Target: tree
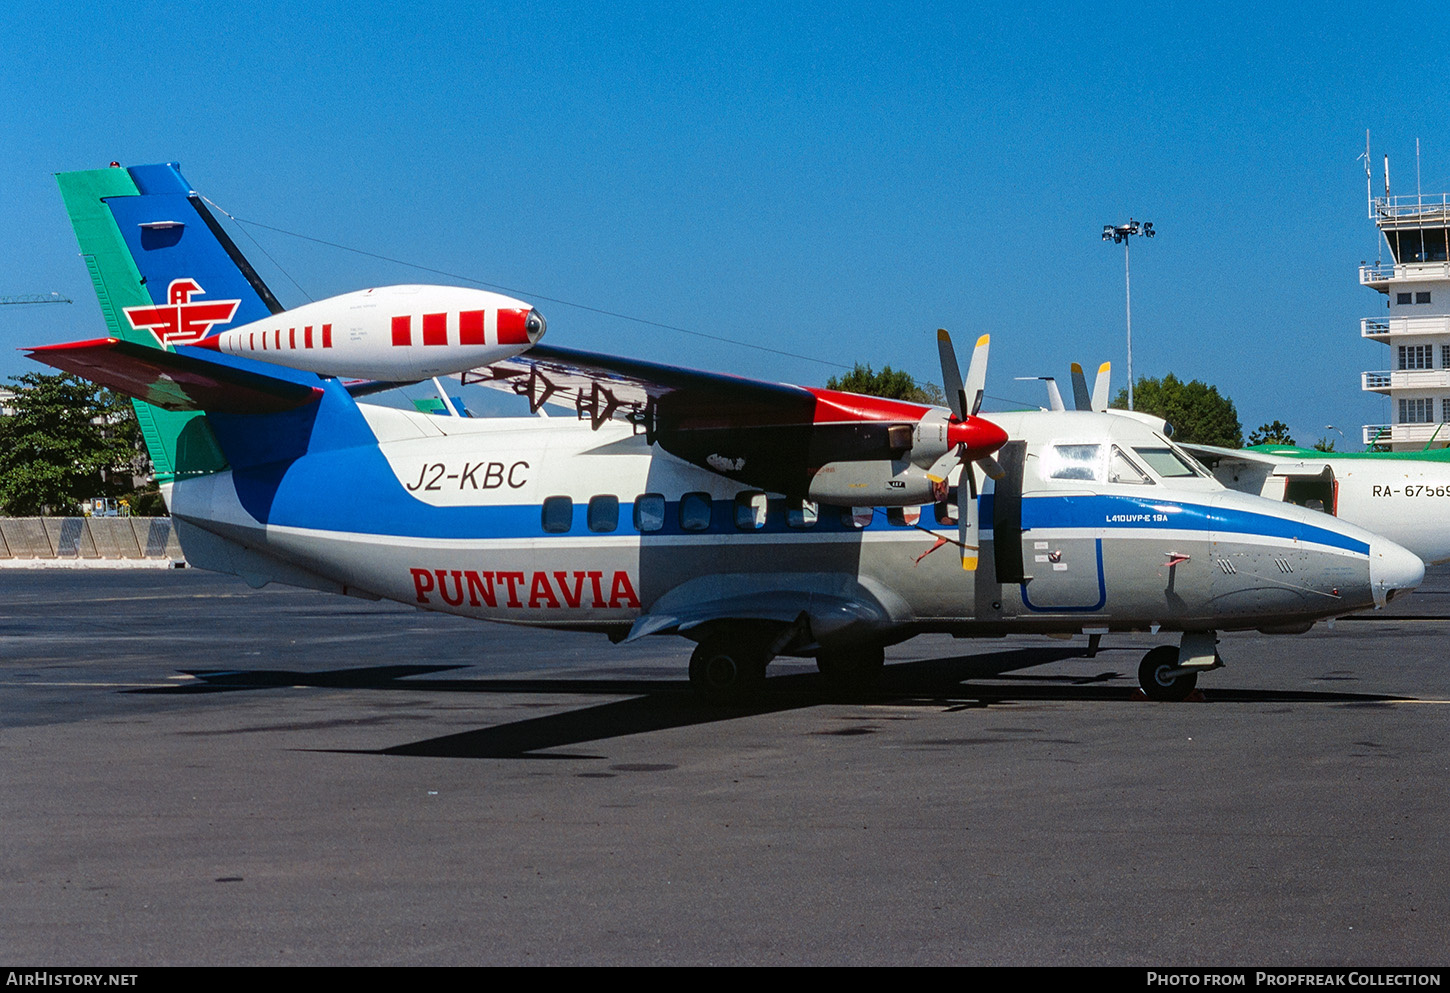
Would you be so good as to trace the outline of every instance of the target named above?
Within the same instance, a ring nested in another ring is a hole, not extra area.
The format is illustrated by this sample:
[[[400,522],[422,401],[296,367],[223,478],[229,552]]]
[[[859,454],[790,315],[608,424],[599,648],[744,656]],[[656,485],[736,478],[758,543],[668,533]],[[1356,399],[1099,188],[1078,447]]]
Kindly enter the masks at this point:
[[[1323,452],[1335,452],[1335,442],[1327,437],[1322,437],[1312,446],[1315,450]]]
[[[1270,444],[1292,446],[1296,444],[1288,426],[1276,419],[1271,423],[1267,423],[1262,425],[1249,435],[1247,442],[1249,446]]]
[[[851,372],[839,377],[833,376],[827,381],[826,388],[836,390],[903,400],[922,404],[941,405],[946,401],[941,388],[931,383],[918,384],[910,374],[885,366],[879,373],[874,371],[871,366],[857,363]]]
[[[1139,379],[1134,394],[1135,409],[1161,417],[1174,426],[1174,440],[1234,448],[1242,444],[1242,431],[1234,403],[1215,388],[1197,380],[1185,383],[1169,373],[1161,380],[1144,377]],[[1111,406],[1120,409],[1127,409],[1127,390],[1121,389]]]
[[[12,378],[14,416],[0,418],[0,512],[11,515],[76,514],[80,501],[92,496],[119,496],[132,488],[134,473],[147,471],[144,456],[140,456],[135,415],[128,401],[75,376],[32,373]]]

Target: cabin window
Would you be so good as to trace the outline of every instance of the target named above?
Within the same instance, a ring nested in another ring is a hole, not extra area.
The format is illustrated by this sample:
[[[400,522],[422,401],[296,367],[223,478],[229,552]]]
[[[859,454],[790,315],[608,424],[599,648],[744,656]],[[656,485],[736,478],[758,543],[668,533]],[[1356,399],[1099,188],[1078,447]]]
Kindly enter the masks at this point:
[[[1400,370],[1433,369],[1433,351],[1431,345],[1415,345],[1411,346],[1401,345],[1398,349],[1398,361]]]
[[[814,528],[818,519],[818,506],[815,502],[804,500],[794,500],[787,505],[786,522],[788,527],[796,529]]]
[[[1041,471],[1046,479],[1102,481],[1102,446],[1095,444],[1062,444],[1052,446],[1045,451],[1041,459]]]
[[[735,526],[741,530],[757,530],[763,528],[766,522],[768,503],[765,493],[760,491],[743,491],[735,496],[734,513]]]
[[[712,514],[712,499],[708,493],[698,492],[689,492],[681,497],[679,508],[681,529],[688,531],[704,531],[710,527]]]
[[[542,526],[544,531],[552,533],[565,533],[571,529],[573,521],[573,503],[571,498],[567,496],[552,496],[545,499],[542,506]]]
[[[587,518],[587,525],[590,531],[597,532],[613,532],[618,528],[619,506],[618,497],[613,495],[598,495],[591,498],[588,505]]]
[[[843,508],[842,515],[842,523],[847,527],[858,530],[866,528],[871,522],[874,515],[874,507],[853,507]]]
[[[1396,305],[1408,305],[1412,303],[1412,294],[1407,292],[1396,293]]]
[[[1116,445],[1112,447],[1112,457],[1109,468],[1108,481],[1114,483],[1121,483],[1151,485],[1153,481],[1133,463]]]
[[[1416,304],[1431,304],[1431,292],[1426,291],[1416,293]]]
[[[1133,452],[1147,464],[1150,469],[1162,478],[1179,478],[1192,477],[1199,474],[1190,462],[1185,459],[1170,447],[1133,447]]]
[[[634,503],[633,517],[635,529],[641,532],[653,532],[663,529],[665,516],[665,500],[662,494],[654,493],[646,493],[638,496]]]
[[[917,526],[920,518],[920,507],[893,507],[887,509],[887,520],[891,525],[899,527]]]

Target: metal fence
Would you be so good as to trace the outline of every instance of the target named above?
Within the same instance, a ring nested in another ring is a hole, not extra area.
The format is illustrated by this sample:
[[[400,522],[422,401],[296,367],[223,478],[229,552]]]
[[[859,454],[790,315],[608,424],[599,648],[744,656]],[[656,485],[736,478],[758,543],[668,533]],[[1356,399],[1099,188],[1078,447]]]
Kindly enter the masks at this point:
[[[31,518],[0,518],[0,560],[90,560],[118,562],[128,560],[168,560],[180,563],[184,558],[170,518],[123,517]]]

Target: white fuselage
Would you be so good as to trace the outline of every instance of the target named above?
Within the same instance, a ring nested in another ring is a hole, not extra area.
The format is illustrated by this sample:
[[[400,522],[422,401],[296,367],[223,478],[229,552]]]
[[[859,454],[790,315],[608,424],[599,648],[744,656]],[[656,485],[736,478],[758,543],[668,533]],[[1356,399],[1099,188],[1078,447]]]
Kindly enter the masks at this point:
[[[817,507],[748,489],[662,452],[626,425],[569,420],[445,418],[363,404],[361,409],[378,444],[306,455],[283,473],[224,473],[175,483],[171,497],[187,552],[201,567],[387,598],[436,610],[501,621],[624,632],[680,631],[720,616],[789,620],[807,614],[819,642],[861,637],[894,640],[927,630],[979,633],[1148,628],[1205,629],[1293,625],[1366,607],[1418,582],[1423,566],[1400,548],[1323,514],[1227,490],[1204,475],[1163,475],[1151,466],[1168,444],[1141,424],[1107,415],[993,414],[1013,438],[1025,439],[1019,506],[1013,518],[1005,492],[989,483],[974,508],[964,552],[945,505],[892,509]],[[1141,480],[1123,483],[1109,459],[1114,447],[1126,453]],[[1020,549],[1023,575],[1015,576],[998,546]],[[1061,464],[1094,446],[1098,462],[1079,468]]]

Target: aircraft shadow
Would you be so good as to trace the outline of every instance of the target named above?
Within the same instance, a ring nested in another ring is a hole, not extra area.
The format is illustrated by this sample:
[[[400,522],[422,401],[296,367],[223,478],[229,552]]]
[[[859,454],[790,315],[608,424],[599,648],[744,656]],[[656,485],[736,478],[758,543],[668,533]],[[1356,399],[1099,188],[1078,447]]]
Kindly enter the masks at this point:
[[[388,665],[310,672],[279,670],[187,670],[196,682],[178,686],[131,689],[122,692],[148,694],[209,693],[296,687],[317,687],[438,693],[515,694],[629,697],[583,708],[374,750],[331,750],[354,753],[420,757],[515,759],[596,760],[605,756],[551,750],[622,737],[843,702],[971,710],[1000,704],[1046,702],[1129,702],[1142,695],[1120,681],[1136,667],[1137,650],[1127,674],[1114,668],[1088,674],[1033,674],[1020,671],[1084,655],[1081,648],[1020,648],[991,653],[916,660],[887,666],[879,688],[868,695],[842,693],[814,673],[800,672],[771,677],[758,700],[730,706],[699,703],[684,679],[482,679],[416,678],[468,667],[461,665]],[[1307,703],[1353,705],[1387,705],[1400,697],[1344,692],[1211,689],[1206,703]],[[1098,657],[1115,653],[1105,648]]]

